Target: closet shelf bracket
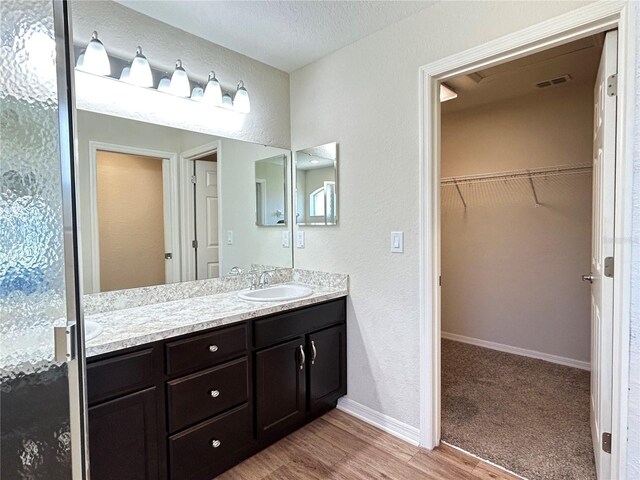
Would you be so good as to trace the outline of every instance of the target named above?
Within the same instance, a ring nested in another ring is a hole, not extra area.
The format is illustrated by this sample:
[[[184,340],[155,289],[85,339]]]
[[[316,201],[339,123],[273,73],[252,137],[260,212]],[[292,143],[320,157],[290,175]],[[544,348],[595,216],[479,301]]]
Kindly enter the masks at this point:
[[[458,193],[460,197],[462,202],[465,209],[467,208],[467,204],[462,193],[457,181],[454,180],[454,184]]]
[[[534,198],[535,206],[535,207],[539,207],[540,205],[535,187],[532,176],[529,176],[528,178],[529,182],[532,192]]]

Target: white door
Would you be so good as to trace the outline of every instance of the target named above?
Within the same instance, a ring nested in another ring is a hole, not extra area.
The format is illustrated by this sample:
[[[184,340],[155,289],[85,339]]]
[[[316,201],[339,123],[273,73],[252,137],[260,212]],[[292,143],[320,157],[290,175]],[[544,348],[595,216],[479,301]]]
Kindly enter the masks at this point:
[[[219,250],[218,227],[218,199],[217,176],[217,162],[201,160],[195,160],[195,171],[196,180],[195,189],[195,218],[197,247],[196,251],[197,265],[196,279],[219,278]]]
[[[616,99],[615,93],[609,91],[609,79],[617,72],[617,31],[611,31],[606,35],[595,87],[594,98],[593,200],[592,251],[590,280],[591,286],[591,425],[597,474],[600,480],[610,479],[610,454],[603,449],[603,435],[611,433],[612,358],[613,278],[605,274],[607,259],[614,256],[614,218]]]

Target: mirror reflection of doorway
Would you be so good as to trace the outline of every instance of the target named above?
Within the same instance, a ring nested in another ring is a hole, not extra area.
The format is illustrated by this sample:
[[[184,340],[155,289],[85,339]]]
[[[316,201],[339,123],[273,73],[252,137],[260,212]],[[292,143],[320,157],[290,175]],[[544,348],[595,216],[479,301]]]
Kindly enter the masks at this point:
[[[100,261],[100,291],[109,291],[169,283],[173,280],[167,277],[172,271],[166,268],[166,254],[173,255],[166,247],[167,231],[171,224],[165,209],[165,182],[169,161],[165,159],[138,155],[97,150],[96,156],[97,205]]]
[[[217,153],[215,151],[195,160],[194,161],[194,206],[195,230],[196,280],[218,278],[220,274],[219,251],[219,218],[218,205],[219,201],[218,194]]]

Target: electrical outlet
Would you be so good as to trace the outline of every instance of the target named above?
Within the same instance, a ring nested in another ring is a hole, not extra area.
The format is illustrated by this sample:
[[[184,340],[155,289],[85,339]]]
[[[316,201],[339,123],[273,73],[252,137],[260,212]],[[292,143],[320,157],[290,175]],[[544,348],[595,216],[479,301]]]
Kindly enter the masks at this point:
[[[289,248],[290,246],[290,236],[289,231],[283,231],[282,234],[282,247],[285,248]]]
[[[233,231],[229,230],[228,232],[227,230],[227,245],[232,245],[233,243],[233,238],[234,236]]]
[[[306,248],[305,247],[305,232],[303,231],[297,231],[296,238],[296,247],[300,249]]]

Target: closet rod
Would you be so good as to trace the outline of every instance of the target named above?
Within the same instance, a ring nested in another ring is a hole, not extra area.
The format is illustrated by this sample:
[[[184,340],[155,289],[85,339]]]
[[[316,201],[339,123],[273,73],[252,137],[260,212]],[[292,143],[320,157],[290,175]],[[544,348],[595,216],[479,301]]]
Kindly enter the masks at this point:
[[[508,180],[522,178],[527,178],[529,179],[540,176],[550,176],[585,173],[590,173],[593,166],[589,163],[582,164],[563,165],[557,166],[526,170],[521,170],[497,173],[466,176],[450,177],[443,177],[441,180],[441,185],[454,185],[457,187],[461,184],[488,182],[502,180]]]

